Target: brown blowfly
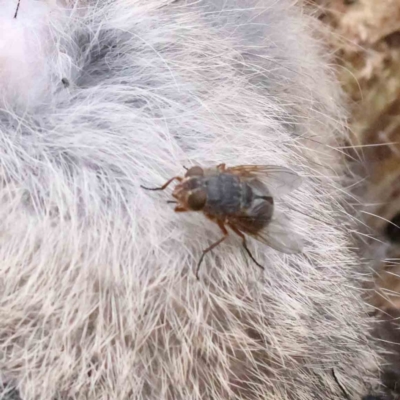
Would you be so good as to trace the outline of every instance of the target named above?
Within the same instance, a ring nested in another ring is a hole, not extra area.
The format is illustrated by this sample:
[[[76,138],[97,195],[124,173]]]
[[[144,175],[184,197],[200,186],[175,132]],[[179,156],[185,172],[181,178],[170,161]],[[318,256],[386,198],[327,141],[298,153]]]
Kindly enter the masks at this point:
[[[264,269],[262,265],[257,262],[247,247],[246,234],[267,245],[281,252],[289,254],[299,252],[301,248],[301,239],[286,226],[284,217],[277,218],[274,209],[274,198],[282,196],[298,188],[301,183],[300,176],[287,168],[267,165],[241,165],[227,168],[223,163],[214,168],[202,168],[198,166],[194,166],[186,170],[184,177],[176,176],[171,178],[162,187],[152,188],[141,187],[147,190],[165,190],[174,180],[179,182],[174,189],[172,196],[177,200],[168,203],[176,203],[175,212],[202,211],[206,217],[217,224],[223,233],[223,237],[204,250],[197,265],[196,276],[199,280],[199,269],[205,255],[226,239],[229,234],[227,226],[240,237],[245,251],[257,266]]]

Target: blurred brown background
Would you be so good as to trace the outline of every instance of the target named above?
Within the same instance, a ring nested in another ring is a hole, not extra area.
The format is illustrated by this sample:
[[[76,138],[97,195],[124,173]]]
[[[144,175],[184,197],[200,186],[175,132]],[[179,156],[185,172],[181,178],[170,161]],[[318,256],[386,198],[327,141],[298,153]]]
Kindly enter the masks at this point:
[[[355,146],[349,156],[360,161],[363,166],[361,176],[365,179],[361,193],[362,202],[366,204],[362,211],[363,221],[371,228],[374,239],[376,257],[375,286],[371,302],[377,309],[375,314],[380,322],[374,334],[383,341],[387,350],[391,352],[386,359],[386,364],[382,366],[382,379],[393,398],[400,399],[400,0],[310,0],[318,7],[320,17],[328,33],[330,47],[339,66],[338,75],[343,88],[350,100],[348,107],[350,118],[350,130],[351,144]]]
[[[376,292],[372,303],[381,309],[400,309],[400,78],[400,0],[315,0],[320,12],[320,17],[329,31],[329,40],[332,51],[339,66],[338,75],[343,88],[350,99],[349,105],[351,141],[355,148],[352,154],[363,162],[366,185],[362,200],[367,204],[363,213],[364,220],[374,231],[374,235],[382,242],[377,257],[383,258],[376,273]]]

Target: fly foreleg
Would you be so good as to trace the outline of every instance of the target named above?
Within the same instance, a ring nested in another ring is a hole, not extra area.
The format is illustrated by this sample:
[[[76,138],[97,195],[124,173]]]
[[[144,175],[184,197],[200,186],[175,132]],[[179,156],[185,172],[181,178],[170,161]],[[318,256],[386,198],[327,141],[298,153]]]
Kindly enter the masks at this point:
[[[158,190],[162,190],[166,189],[169,185],[171,183],[175,180],[179,181],[180,183],[182,180],[182,178],[178,176],[177,176],[168,180],[163,186],[155,188],[148,188],[141,185],[140,185],[143,189],[148,190],[156,191]]]
[[[199,279],[199,272],[200,266],[206,254],[212,250],[220,244],[226,239],[229,234],[227,230],[222,222],[217,222],[218,225],[222,231],[224,235],[223,237],[203,251],[202,255],[197,265],[196,272],[196,277],[198,281]]]
[[[181,206],[176,206],[174,210],[176,212],[186,212],[189,210]]]
[[[174,209],[175,212],[184,212],[188,211],[188,209],[180,205],[177,205]],[[173,200],[168,200],[167,203],[170,204],[180,204],[177,201]]]

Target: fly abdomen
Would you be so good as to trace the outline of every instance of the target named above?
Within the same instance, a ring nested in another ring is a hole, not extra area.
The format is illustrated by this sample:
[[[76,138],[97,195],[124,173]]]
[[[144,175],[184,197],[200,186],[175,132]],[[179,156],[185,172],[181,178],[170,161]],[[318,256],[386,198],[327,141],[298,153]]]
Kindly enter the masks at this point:
[[[241,198],[241,209],[239,215],[241,225],[245,228],[247,232],[257,233],[268,225],[271,221],[274,208],[274,201],[268,190],[261,182],[254,181],[250,184],[247,182],[242,183]]]
[[[254,193],[252,188],[251,187],[248,183],[245,182],[241,184],[241,209],[245,209],[250,208],[253,202],[254,197]]]
[[[206,212],[212,215],[232,215],[238,212],[241,206],[241,184],[239,179],[237,176],[230,174],[220,174],[215,176],[210,177],[206,180],[207,196],[207,201],[205,209]]]

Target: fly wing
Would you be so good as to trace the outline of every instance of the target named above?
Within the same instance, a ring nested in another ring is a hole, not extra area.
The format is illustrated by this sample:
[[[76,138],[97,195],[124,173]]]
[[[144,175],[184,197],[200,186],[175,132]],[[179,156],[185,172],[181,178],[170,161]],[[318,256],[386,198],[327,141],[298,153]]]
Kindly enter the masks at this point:
[[[280,252],[288,254],[293,254],[300,253],[304,246],[304,242],[301,236],[291,230],[289,226],[278,220],[272,220],[270,224],[262,231],[252,236],[257,240]]]
[[[235,228],[241,232],[247,234],[262,243],[280,252],[288,254],[293,254],[301,252],[305,244],[301,236],[294,232],[285,215],[274,213],[276,215],[267,223],[265,227],[258,231],[251,230],[252,223],[249,224],[249,217],[245,216],[237,216],[234,221],[232,221]],[[258,218],[257,218],[258,222],[263,222]]]
[[[302,181],[301,177],[296,173],[287,168],[278,166],[266,165],[238,165],[240,166],[230,167],[225,169],[225,172],[240,176],[241,178],[250,180],[255,178],[265,184],[273,196],[283,196],[297,189],[301,185]]]

